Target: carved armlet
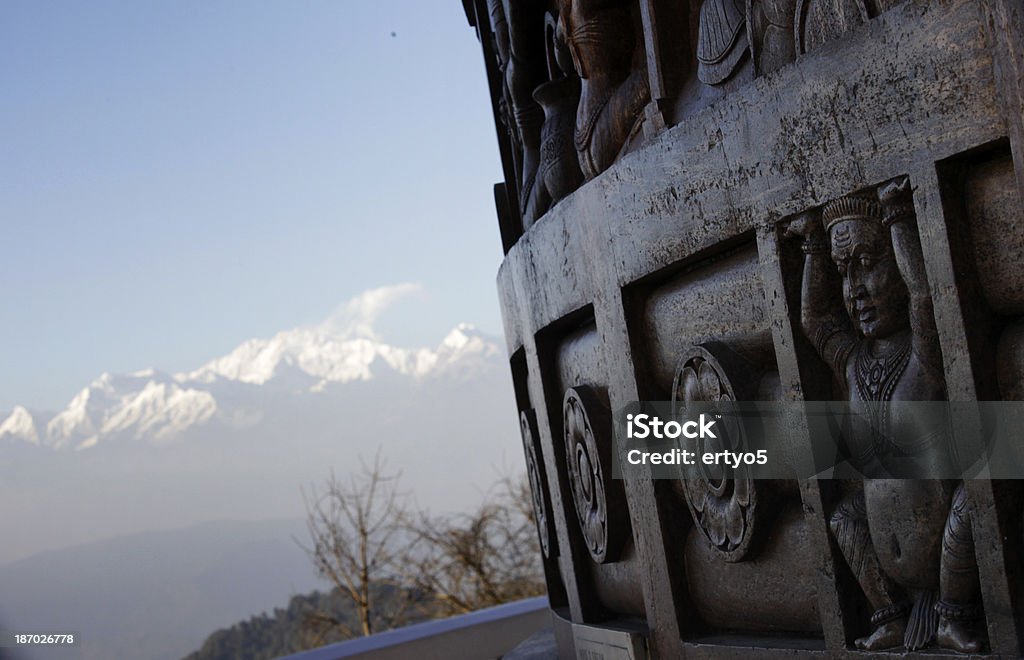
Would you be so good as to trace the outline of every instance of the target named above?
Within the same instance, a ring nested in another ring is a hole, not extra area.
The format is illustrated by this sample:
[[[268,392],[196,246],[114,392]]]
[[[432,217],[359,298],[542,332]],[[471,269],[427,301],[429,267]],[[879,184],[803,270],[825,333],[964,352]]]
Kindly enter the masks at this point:
[[[814,337],[811,338],[815,349],[821,358],[826,360],[837,374],[844,374],[849,357],[857,343],[851,336],[847,326],[830,316],[819,323],[815,330]]]
[[[822,254],[828,254],[830,247],[828,241],[820,236],[809,236],[805,238],[801,244],[801,250],[805,255]]]

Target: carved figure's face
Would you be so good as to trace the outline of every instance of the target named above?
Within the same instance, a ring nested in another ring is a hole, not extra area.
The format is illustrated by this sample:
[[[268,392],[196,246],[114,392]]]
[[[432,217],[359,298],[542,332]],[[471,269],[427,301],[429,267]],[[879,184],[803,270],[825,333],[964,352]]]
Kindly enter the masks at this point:
[[[883,338],[909,326],[908,308],[909,295],[905,283],[899,273],[888,233],[879,223],[870,219],[849,219],[838,222],[830,229],[831,256],[842,278],[844,305],[854,326],[865,338]]]

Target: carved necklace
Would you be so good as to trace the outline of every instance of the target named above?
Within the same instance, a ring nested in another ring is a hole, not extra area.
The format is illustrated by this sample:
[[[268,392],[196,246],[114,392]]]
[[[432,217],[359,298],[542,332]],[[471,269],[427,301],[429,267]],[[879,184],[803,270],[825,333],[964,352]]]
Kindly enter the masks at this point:
[[[894,341],[892,346],[878,356],[872,352],[868,341],[862,341],[856,354],[855,373],[857,389],[861,399],[867,404],[871,441],[864,454],[860,458],[863,464],[867,464],[873,454],[886,455],[895,452],[896,448],[890,436],[889,406],[884,403],[891,401],[893,393],[907,367],[911,353],[911,345],[909,333],[902,333]]]
[[[863,342],[857,352],[855,373],[858,392],[863,401],[890,401],[895,388],[907,367],[911,352],[911,344],[909,334],[901,333],[892,346],[880,355],[873,354],[867,342]]]

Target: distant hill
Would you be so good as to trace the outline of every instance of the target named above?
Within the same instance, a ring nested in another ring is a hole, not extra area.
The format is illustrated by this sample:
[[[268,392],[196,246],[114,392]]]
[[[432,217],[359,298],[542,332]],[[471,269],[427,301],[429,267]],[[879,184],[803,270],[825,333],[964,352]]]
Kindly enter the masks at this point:
[[[198,650],[187,656],[184,660],[270,660],[277,657],[346,640],[338,629],[318,633],[307,621],[312,612],[326,613],[358,630],[357,617],[349,599],[336,590],[328,593],[317,591],[304,595],[292,596],[286,608],[276,608],[270,613],[263,613],[212,633]],[[402,624],[407,625],[429,617],[424,612],[418,616],[412,616]],[[386,602],[390,596],[387,592],[378,590],[375,599]]]
[[[269,614],[263,613],[212,633],[197,651],[186,656],[186,660],[225,660],[229,658],[246,658],[250,660],[268,660],[340,640],[339,636],[328,636],[318,639],[310,632],[306,623],[308,615],[315,611],[331,611],[347,622],[355,619],[349,602],[333,593],[327,594],[315,590],[311,594],[292,596],[286,608],[276,608]]]
[[[273,520],[258,522],[213,522],[175,531],[142,533],[45,553],[0,567],[0,628],[18,630],[62,630],[78,632],[82,641],[81,647],[21,654],[15,657],[102,660],[117,658],[152,660],[179,658],[199,647],[212,629],[226,626],[257,613],[270,611],[294,594],[309,593],[318,585],[310,561],[292,538],[305,536],[305,523],[300,520]]]

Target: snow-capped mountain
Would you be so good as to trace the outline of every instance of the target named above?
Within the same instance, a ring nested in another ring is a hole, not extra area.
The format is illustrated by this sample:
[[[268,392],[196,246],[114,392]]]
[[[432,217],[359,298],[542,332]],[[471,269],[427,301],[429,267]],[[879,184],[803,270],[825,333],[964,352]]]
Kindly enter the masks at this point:
[[[500,346],[465,323],[457,326],[434,348],[401,348],[384,343],[366,328],[350,328],[340,331],[328,324],[284,331],[269,339],[254,339],[192,371],[170,374],[149,369],[125,375],[103,374],[78,393],[65,409],[52,416],[33,413],[19,405],[0,424],[0,443],[19,441],[61,449],[86,449],[111,438],[127,438],[158,444],[172,441],[188,431],[211,423],[234,429],[260,420],[266,400],[260,395],[269,391],[280,397],[316,397],[352,381],[367,381],[390,376],[416,382],[438,378],[461,380],[492,371],[502,363]]]
[[[39,436],[33,416],[27,409],[22,406],[16,406],[12,412],[0,425],[0,438],[9,436],[20,438],[32,444],[38,444],[39,440]]]
[[[174,375],[178,382],[210,383],[219,378],[253,384],[265,384],[285,370],[293,370],[317,380],[311,389],[319,390],[329,383],[343,383],[356,380],[371,380],[375,363],[400,374],[419,378],[436,375],[451,368],[471,367],[474,361],[489,360],[499,354],[498,346],[478,333],[471,325],[460,324],[448,334],[437,348],[405,349],[382,343],[369,336],[332,335],[322,327],[285,331],[268,340],[253,339],[245,342],[226,356],[216,359],[189,373]]]

